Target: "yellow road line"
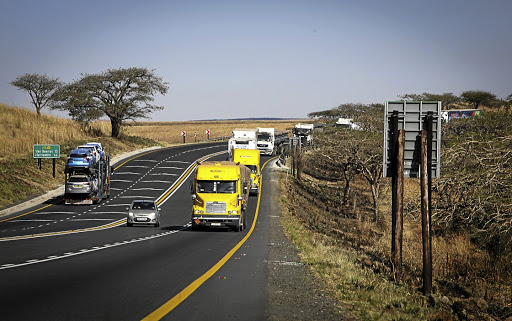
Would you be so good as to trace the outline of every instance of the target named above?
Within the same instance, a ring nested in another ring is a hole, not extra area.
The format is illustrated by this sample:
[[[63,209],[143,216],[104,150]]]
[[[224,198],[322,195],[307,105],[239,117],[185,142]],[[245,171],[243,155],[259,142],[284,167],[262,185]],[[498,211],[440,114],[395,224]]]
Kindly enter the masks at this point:
[[[8,237],[0,238],[0,242],[3,241],[21,240],[25,239],[40,238],[45,237],[62,235],[71,234],[101,230],[115,227],[124,224],[126,221],[126,219],[122,219],[105,225],[94,227],[82,229],[70,230],[54,232],[43,233],[37,234],[24,235]]]
[[[142,321],[153,321],[161,319],[175,308],[203,284],[207,280],[217,272],[247,240],[252,233],[255,227],[258,216],[261,196],[261,192],[262,188],[260,186],[260,192],[258,195],[258,201],[254,220],[250,230],[244,238],[234,247],[218,262],[204,274],[190,284],[184,289],[149,315],[145,317]],[[268,162],[276,158],[276,157],[270,159],[263,165],[262,170]]]
[[[158,205],[165,201],[181,184],[197,166],[197,162],[201,162],[209,158],[220,155],[224,153],[226,153],[226,151],[223,151],[208,155],[201,158],[192,165],[194,166],[190,166],[188,170],[183,174],[179,180],[175,182],[171,189],[168,191],[162,196],[160,198],[156,203]]]
[[[29,214],[39,211],[55,204],[56,203],[52,203],[32,211],[25,213],[21,214],[17,216],[2,220],[0,220],[0,222],[3,222],[15,219],[26,215]]]

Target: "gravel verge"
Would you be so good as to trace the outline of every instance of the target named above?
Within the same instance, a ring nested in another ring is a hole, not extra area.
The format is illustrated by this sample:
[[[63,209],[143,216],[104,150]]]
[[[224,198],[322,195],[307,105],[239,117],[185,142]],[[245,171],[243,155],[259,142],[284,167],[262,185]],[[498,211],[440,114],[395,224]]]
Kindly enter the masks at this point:
[[[278,198],[273,198],[270,204],[271,214],[270,221],[271,228],[270,235],[270,247],[268,263],[267,302],[267,319],[272,321],[279,320],[355,320],[348,311],[344,310],[339,306],[338,302],[322,289],[321,284],[311,273],[307,265],[303,264],[300,259],[298,250],[285,234],[281,223],[282,217]],[[281,195],[281,190],[279,184],[279,172],[287,169],[278,167],[273,163],[271,171],[271,181],[270,185],[271,195]]]

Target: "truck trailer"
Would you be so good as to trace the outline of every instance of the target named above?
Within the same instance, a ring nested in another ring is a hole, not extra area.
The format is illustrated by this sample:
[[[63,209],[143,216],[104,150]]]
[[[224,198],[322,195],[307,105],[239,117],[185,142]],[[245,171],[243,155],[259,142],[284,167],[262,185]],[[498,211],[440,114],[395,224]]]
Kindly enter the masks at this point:
[[[206,161],[198,164],[195,173],[191,188],[193,202],[191,219],[193,230],[203,227],[228,227],[237,232],[246,228],[246,210],[248,205],[250,182],[251,177],[249,168],[242,164],[226,161]]]

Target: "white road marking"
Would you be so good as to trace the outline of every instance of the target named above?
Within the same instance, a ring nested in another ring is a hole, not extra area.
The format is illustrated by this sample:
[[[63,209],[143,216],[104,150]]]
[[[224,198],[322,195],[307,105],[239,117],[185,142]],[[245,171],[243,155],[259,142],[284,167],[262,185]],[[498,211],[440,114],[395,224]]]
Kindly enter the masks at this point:
[[[132,180],[128,180],[116,179],[111,179],[110,182],[131,182],[129,183],[133,182]]]
[[[116,172],[115,171],[116,175],[123,174],[131,175],[130,174],[136,175],[140,175],[143,173],[129,172]]]
[[[98,218],[92,218],[90,219],[70,219],[70,221],[113,221],[117,219],[114,219]]]
[[[163,175],[166,176],[164,175],[171,176],[178,176],[178,174],[170,173],[153,173],[148,175],[153,176],[159,176]]]
[[[144,183],[171,183],[171,181],[155,180],[149,180],[145,181],[141,181]]]
[[[35,212],[34,214],[40,215],[53,214],[77,214],[77,212],[68,212],[57,211],[53,212]]]

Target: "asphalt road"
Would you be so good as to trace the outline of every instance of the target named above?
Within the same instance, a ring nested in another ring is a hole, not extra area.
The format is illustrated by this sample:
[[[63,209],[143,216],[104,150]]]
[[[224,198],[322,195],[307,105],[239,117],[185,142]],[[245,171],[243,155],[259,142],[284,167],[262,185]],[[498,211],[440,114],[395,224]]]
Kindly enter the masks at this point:
[[[185,320],[265,320],[266,261],[268,254],[268,214],[266,210],[269,195],[265,195],[265,171],[261,204],[256,196],[251,196],[248,211],[248,227],[252,226],[257,212],[258,217],[253,230],[249,228],[239,233],[222,229],[195,232],[190,229],[191,200],[188,186],[192,176],[185,177],[196,161],[208,155],[215,155],[210,160],[224,160],[227,156],[225,143],[187,145],[156,150],[133,157],[125,163],[114,164],[115,173],[112,177],[111,198],[96,205],[74,206],[64,205],[60,197],[26,210],[0,218],[0,267],[1,301],[0,320],[139,320],[144,319]],[[163,194],[166,198],[161,203],[162,212],[160,228],[141,226],[127,228],[125,222],[126,208],[133,198],[142,197],[160,198]],[[220,262],[224,264],[217,270],[209,270]]]

